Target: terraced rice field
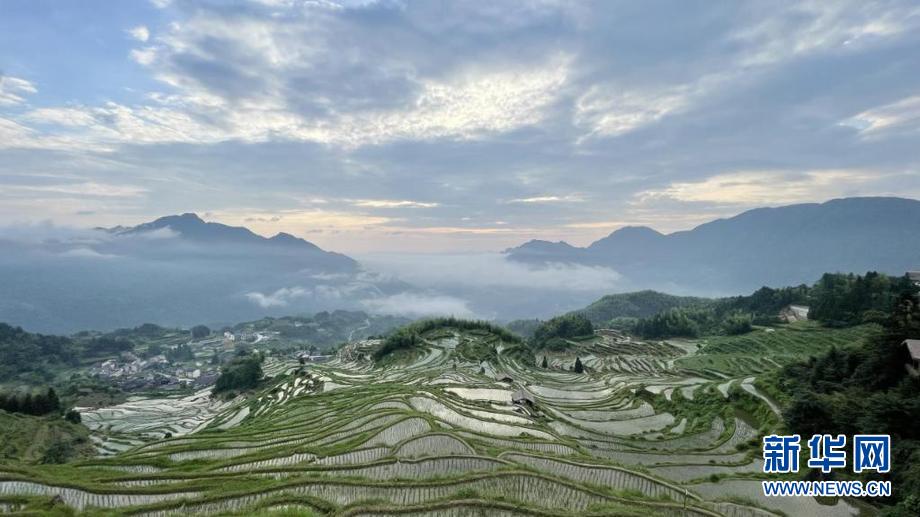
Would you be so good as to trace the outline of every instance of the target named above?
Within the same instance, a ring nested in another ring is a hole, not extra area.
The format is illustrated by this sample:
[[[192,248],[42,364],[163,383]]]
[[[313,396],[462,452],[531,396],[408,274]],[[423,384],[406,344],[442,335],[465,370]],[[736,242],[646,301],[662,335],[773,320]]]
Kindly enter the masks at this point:
[[[760,431],[772,425],[779,406],[756,389],[756,376],[808,351],[808,337],[819,336],[823,347],[872,330],[841,331],[840,335],[815,334],[811,327],[792,325],[768,334],[676,343],[645,343],[610,333],[574,345],[571,354],[551,353],[548,369],[531,366],[490,333],[440,329],[425,336],[425,351],[409,362],[381,367],[366,359],[377,342],[349,343],[334,361],[309,366],[309,372],[296,374],[296,364],[273,363],[274,377],[260,393],[224,402],[203,393],[184,398],[136,401],[84,414],[100,451],[97,459],[50,468],[0,466],[0,510],[47,508],[51,499],[74,510],[136,515],[233,514],[269,513],[364,516],[589,515],[679,515],[761,517],[776,515],[848,515],[857,511],[843,500],[830,505],[807,499],[774,501],[760,496]],[[485,360],[458,353],[472,344],[493,346],[496,353]],[[568,369],[577,354],[583,358],[589,372],[576,375]],[[535,403],[513,404],[511,395],[520,389],[529,394]]]

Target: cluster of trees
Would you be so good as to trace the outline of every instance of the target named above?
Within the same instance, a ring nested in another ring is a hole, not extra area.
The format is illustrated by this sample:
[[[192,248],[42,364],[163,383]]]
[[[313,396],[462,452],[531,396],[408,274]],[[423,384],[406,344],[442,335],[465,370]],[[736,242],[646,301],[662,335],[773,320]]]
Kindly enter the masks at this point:
[[[865,276],[849,274],[826,274],[813,286],[802,285],[782,288],[763,287],[750,295],[702,301],[698,303],[670,308],[648,317],[627,321],[619,320],[619,326],[646,338],[689,337],[711,334],[737,335],[749,332],[754,325],[767,325],[777,323],[780,311],[791,304],[810,305],[809,318],[834,326],[844,326],[871,322],[882,323],[890,312],[898,294],[911,284],[907,277],[892,277],[869,271]]]
[[[508,322],[505,326],[507,329],[516,335],[526,339],[531,339],[533,336],[535,331],[542,323],[542,321],[538,319],[521,319],[519,320],[515,320]]]
[[[590,320],[582,314],[576,313],[572,313],[555,317],[542,323],[534,332],[531,342],[534,347],[554,349],[565,348],[566,344],[565,340],[580,337],[593,335],[594,327]]]
[[[661,312],[674,308],[705,305],[712,301],[704,298],[676,296],[651,290],[644,290],[635,292],[607,295],[598,300],[581,310],[576,312],[586,317],[595,325],[611,326],[611,322],[616,323],[650,317]]]
[[[657,339],[671,337],[697,337],[709,329],[714,327],[716,317],[714,311],[710,308],[682,307],[684,308],[673,308],[655,315],[649,318],[644,318],[637,321],[631,330],[640,336],[651,339]]]
[[[160,336],[170,331],[168,329],[152,323],[145,323],[132,329],[121,329],[114,332],[115,334],[134,335],[150,338]]]
[[[422,320],[400,328],[388,335],[384,340],[381,346],[374,351],[373,356],[374,360],[379,360],[396,351],[412,349],[421,345],[421,335],[434,330],[448,328],[470,331],[480,331],[494,335],[506,342],[516,344],[522,342],[519,337],[504,328],[485,321],[460,319],[453,317],[441,317]]]
[[[163,348],[161,344],[157,343],[153,343],[148,346],[146,350],[143,354],[144,357],[149,359],[150,358],[163,354]]]
[[[384,339],[383,343],[373,352],[372,357],[376,362],[395,352],[401,350],[409,350],[418,347],[421,342],[421,338],[418,332],[410,327],[404,327],[392,333]]]
[[[52,380],[55,368],[77,366],[79,359],[78,349],[70,338],[29,333],[20,328],[0,323],[0,382],[6,382],[15,379],[40,383]]]
[[[180,344],[166,351],[166,358],[171,362],[190,361],[195,359],[195,354],[191,347],[187,344]]]
[[[207,337],[211,334],[211,330],[207,326],[203,325],[197,325],[192,327],[190,331],[191,337],[194,339],[201,339]]]
[[[123,352],[131,352],[134,348],[134,342],[130,339],[126,337],[113,335],[104,335],[102,336],[94,337],[88,340],[80,342],[79,345],[82,350],[82,355],[86,357],[93,357],[117,355]]]
[[[885,282],[873,275],[870,282],[862,281],[860,289],[874,282],[877,288],[864,291],[884,295],[874,300],[879,304],[890,303],[891,310],[884,318],[884,335],[863,344],[843,349],[834,348],[805,362],[788,365],[778,374],[777,386],[793,400],[784,415],[786,425],[791,432],[809,436],[813,434],[890,434],[892,438],[892,470],[883,476],[899,488],[893,494],[899,505],[890,511],[892,515],[920,515],[920,392],[920,378],[910,375],[904,366],[910,362],[909,353],[903,343],[904,339],[920,337],[920,300],[913,284],[895,279],[888,287],[878,288]],[[859,319],[854,308],[871,306],[872,298],[862,302],[851,298],[851,290],[856,289],[857,279],[845,279],[848,286],[841,288],[840,277],[820,282],[825,307],[833,307],[835,316],[850,314]],[[836,302],[830,299],[832,291],[840,293],[844,298]],[[893,299],[881,300],[892,295]],[[912,500],[907,494],[915,494]]]
[[[713,307],[717,314],[741,313],[749,313],[754,324],[775,324],[778,320],[778,313],[784,308],[793,304],[809,304],[810,287],[803,284],[798,286],[778,288],[762,287],[750,295],[724,298],[717,300]]]
[[[4,392],[0,393],[0,409],[9,412],[20,413],[38,416],[45,415],[51,413],[60,412],[61,408],[60,401],[54,389],[49,387],[47,390],[36,392],[16,392],[10,393]]]
[[[811,288],[809,317],[830,325],[843,326],[870,322],[883,323],[887,315],[891,313],[901,293],[910,288],[912,283],[906,276],[892,277],[874,272],[869,272],[863,276],[848,274],[826,274]]]
[[[261,367],[264,357],[260,354],[254,354],[249,353],[235,357],[221,367],[221,373],[216,382],[213,391],[215,393],[252,389],[257,387],[263,375],[262,367]]]

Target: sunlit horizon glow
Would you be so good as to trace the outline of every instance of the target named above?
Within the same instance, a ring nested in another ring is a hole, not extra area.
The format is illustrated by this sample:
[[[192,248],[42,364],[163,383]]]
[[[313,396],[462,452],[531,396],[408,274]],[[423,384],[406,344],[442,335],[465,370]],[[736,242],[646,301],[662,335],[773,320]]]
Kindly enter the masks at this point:
[[[623,226],[645,225],[667,234],[756,207],[825,201],[838,197],[887,195],[920,198],[920,94],[920,9],[907,0],[868,5],[861,2],[692,5],[681,3],[640,10],[605,2],[435,5],[428,2],[243,2],[227,4],[195,0],[34,4],[26,0],[0,2],[0,222],[82,228],[137,224],[167,215],[194,211],[206,220],[247,227],[267,237],[283,231],[344,253],[499,251],[534,238],[584,246]]]

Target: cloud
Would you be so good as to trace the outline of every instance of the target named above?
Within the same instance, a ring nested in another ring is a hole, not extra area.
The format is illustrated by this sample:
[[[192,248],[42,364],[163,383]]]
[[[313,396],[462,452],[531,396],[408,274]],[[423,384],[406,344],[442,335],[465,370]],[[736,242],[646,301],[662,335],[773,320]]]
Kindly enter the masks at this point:
[[[535,267],[507,260],[503,254],[497,253],[431,254],[412,254],[394,253],[364,255],[360,256],[361,262],[369,269],[394,276],[411,284],[445,288],[470,287],[495,289],[508,288],[543,289],[576,292],[614,290],[620,285],[621,276],[610,268],[563,264],[551,264],[545,267]]]
[[[881,133],[893,133],[897,132],[908,133],[914,133],[920,130],[920,95],[905,98],[892,103],[870,109],[862,112],[841,122],[841,125],[852,127],[856,129],[864,136],[877,136]]]
[[[440,205],[437,203],[412,201],[406,200],[377,200],[367,199],[365,200],[357,200],[352,203],[354,206],[372,208],[433,208]]]
[[[636,197],[639,204],[664,199],[686,202],[710,203],[753,206],[787,204],[828,199],[839,196],[852,189],[871,183],[879,178],[880,174],[859,170],[817,170],[799,173],[787,171],[744,171],[717,175],[696,182],[675,182],[664,188],[648,190],[638,193]]]
[[[356,212],[314,209],[287,209],[275,212],[243,211],[213,211],[211,215],[226,224],[247,226],[258,231],[269,233],[275,233],[282,230],[295,234],[318,228],[334,228],[343,230],[358,229],[384,225],[395,220],[394,218],[372,215]]]
[[[60,253],[60,256],[65,257],[77,258],[100,259],[110,259],[117,258],[119,255],[101,253],[89,247],[76,247]]]
[[[131,235],[148,240],[156,240],[177,238],[181,235],[170,227],[166,226],[133,234]]]
[[[10,106],[23,103],[26,96],[37,93],[37,88],[30,82],[24,79],[4,75],[0,72],[0,106]]]
[[[292,301],[307,295],[308,291],[301,287],[292,287],[288,288],[281,288],[271,293],[250,292],[245,295],[249,300],[263,308],[285,307]]]
[[[389,314],[416,318],[432,316],[453,316],[465,318],[472,318],[476,316],[464,300],[450,296],[442,295],[431,295],[406,292],[383,297],[364,300],[362,303],[366,310],[373,313]]]
[[[48,242],[82,245],[89,243],[99,242],[108,238],[107,234],[92,229],[78,228],[56,224],[51,221],[46,220],[41,222],[12,221],[0,226],[0,239],[25,244],[40,244]]]
[[[343,2],[181,0],[141,21],[151,34],[143,41],[128,37],[123,17],[104,22],[99,38],[114,51],[101,54],[71,30],[46,35],[46,46],[79,50],[87,73],[61,89],[52,64],[11,22],[1,28],[14,34],[12,51],[35,66],[11,74],[28,78],[28,84],[5,81],[0,119],[0,184],[40,186],[84,182],[148,190],[109,196],[0,188],[0,217],[69,219],[77,211],[96,211],[85,223],[113,226],[190,208],[211,211],[226,221],[270,235],[279,231],[314,236],[326,248],[342,251],[410,249],[422,251],[499,250],[533,237],[586,244],[620,223],[643,223],[674,230],[757,204],[823,200],[828,196],[920,192],[920,162],[911,139],[918,127],[916,92],[920,89],[920,17],[913,1],[737,3],[718,7],[676,2],[667,5],[674,21],[664,25],[654,9],[613,2],[578,3],[540,2],[503,3]],[[69,179],[30,181],[50,172]],[[33,15],[38,22],[50,14],[40,6]]]
[[[658,91],[638,90],[628,91],[609,84],[601,86],[593,86],[577,100],[574,116],[574,124],[588,128],[592,135],[617,136],[657,121],[668,115],[688,106],[690,99],[690,87],[685,85]]]
[[[540,196],[512,199],[507,202],[510,203],[539,204],[546,203],[575,202],[580,202],[584,201],[581,197],[569,195],[570,196],[558,196],[553,195],[549,196]]]
[[[107,198],[112,197],[116,198],[123,197],[137,197],[147,193],[147,189],[138,186],[109,184],[94,182],[79,182],[77,183],[65,183],[45,185],[1,184],[6,193],[42,193],[85,196]]]
[[[127,30],[127,31],[130,36],[138,41],[143,42],[147,42],[150,37],[150,33],[148,28],[144,25],[140,25]]]
[[[770,64],[794,57],[823,52],[852,52],[865,47],[880,44],[916,27],[918,11],[910,2],[879,4],[868,4],[854,0],[837,2],[794,2],[778,10],[773,6],[768,6],[770,16],[763,16],[758,23],[734,30],[731,40],[746,49],[742,65],[747,66]]]

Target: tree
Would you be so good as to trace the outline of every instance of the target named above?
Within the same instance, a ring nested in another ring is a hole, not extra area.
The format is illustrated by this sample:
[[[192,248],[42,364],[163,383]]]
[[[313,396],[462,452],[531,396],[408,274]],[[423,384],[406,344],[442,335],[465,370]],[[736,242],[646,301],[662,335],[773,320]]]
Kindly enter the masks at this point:
[[[574,365],[574,372],[577,373],[584,373],[584,368],[582,362],[581,362],[579,357],[576,357],[576,359]]]
[[[201,339],[210,335],[211,331],[207,326],[203,325],[197,325],[191,328],[191,335],[193,339]]]
[[[233,390],[242,390],[255,388],[258,384],[263,375],[261,366],[262,356],[251,354],[248,356],[236,357],[221,368],[221,374],[218,378],[215,384],[214,393],[218,393]]]
[[[83,421],[80,413],[74,409],[69,409],[65,414],[64,419],[74,424],[79,424]]]
[[[157,343],[153,343],[148,346],[146,353],[144,355],[148,358],[154,357],[162,354],[163,350],[161,345]]]
[[[723,324],[723,330],[728,335],[739,335],[747,333],[752,330],[752,323],[753,319],[752,315],[740,312],[733,312],[725,317]]]
[[[542,368],[544,368],[544,369],[548,368],[548,363],[547,358],[544,354],[542,361]]]
[[[195,354],[189,345],[185,344],[180,344],[174,348],[167,350],[166,354],[166,358],[172,363],[186,361],[191,361],[195,359]]]
[[[50,447],[45,451],[41,460],[41,463],[46,464],[61,464],[66,462],[74,453],[71,443],[62,439],[58,439],[50,445]]]

